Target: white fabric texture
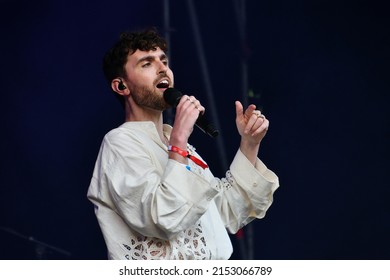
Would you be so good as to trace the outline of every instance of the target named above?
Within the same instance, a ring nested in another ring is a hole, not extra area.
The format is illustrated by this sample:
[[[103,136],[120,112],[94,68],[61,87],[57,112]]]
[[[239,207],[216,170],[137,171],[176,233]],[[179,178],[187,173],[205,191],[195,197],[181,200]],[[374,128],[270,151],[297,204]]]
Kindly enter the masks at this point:
[[[159,138],[156,128],[152,122],[127,122],[112,130],[104,137],[95,166],[87,196],[95,207],[95,212],[107,246],[109,259],[228,259],[232,253],[232,246],[227,230],[233,234],[255,218],[263,218],[273,199],[273,193],[279,186],[278,177],[258,159],[254,167],[238,149],[225,178],[215,178],[208,168],[204,170],[189,160],[190,171],[186,166],[168,158],[167,148]],[[164,124],[164,133],[169,140],[171,127]],[[192,146],[188,145],[188,150],[200,158]]]

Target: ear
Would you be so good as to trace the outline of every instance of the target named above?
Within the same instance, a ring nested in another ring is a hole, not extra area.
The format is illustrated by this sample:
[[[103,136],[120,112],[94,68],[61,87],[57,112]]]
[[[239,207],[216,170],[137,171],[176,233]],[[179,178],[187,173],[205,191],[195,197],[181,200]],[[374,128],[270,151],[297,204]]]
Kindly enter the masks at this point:
[[[125,83],[122,79],[118,78],[114,78],[111,83],[111,87],[113,91],[118,93],[119,94],[124,96],[129,94],[130,93]]]

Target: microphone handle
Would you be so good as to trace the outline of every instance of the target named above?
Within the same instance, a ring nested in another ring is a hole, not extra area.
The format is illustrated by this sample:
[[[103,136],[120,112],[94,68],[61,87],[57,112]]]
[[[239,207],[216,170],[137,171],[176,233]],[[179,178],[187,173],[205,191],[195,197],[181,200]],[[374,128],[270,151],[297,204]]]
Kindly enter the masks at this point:
[[[218,136],[219,135],[219,131],[210,123],[205,119],[204,115],[201,115],[201,113],[196,121],[195,125],[205,133],[214,138]]]

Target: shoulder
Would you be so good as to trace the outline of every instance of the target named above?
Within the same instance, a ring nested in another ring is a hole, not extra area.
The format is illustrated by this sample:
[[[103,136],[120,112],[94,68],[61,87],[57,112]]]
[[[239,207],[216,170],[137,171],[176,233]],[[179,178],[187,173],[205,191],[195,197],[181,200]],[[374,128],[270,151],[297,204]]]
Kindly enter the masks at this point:
[[[131,140],[131,139],[135,141],[139,139],[147,138],[149,134],[152,124],[151,124],[147,122],[126,122],[118,127],[113,129],[106,134],[103,140],[111,144],[120,143],[123,141],[127,141]]]

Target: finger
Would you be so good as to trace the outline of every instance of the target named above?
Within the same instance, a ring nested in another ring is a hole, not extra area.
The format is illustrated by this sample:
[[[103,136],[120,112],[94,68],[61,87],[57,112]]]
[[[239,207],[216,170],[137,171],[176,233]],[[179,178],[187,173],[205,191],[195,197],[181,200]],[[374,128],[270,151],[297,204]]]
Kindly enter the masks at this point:
[[[254,110],[253,109],[252,114],[256,115],[256,117],[264,119],[265,117],[261,112],[260,110]]]
[[[205,110],[205,107],[201,106],[203,105],[198,105],[192,104],[194,105],[194,109],[198,111],[197,112],[201,115],[204,114]]]
[[[197,99],[193,96],[189,96],[188,99],[191,103],[195,102],[196,100]]]
[[[187,104],[185,103],[189,103],[190,99],[191,98],[187,95],[183,95],[180,100],[177,106]]]
[[[192,103],[196,110],[197,109],[199,112],[204,111],[204,108],[201,104],[199,100],[194,100]]]
[[[253,131],[257,130],[264,122],[265,120],[265,116],[258,110],[254,110],[252,113],[252,115],[250,121],[252,124],[253,118],[255,118],[255,122],[254,120],[253,125],[250,130]]]
[[[236,116],[237,118],[242,116],[243,114],[243,106],[240,101],[236,101],[235,104],[236,112]]]
[[[183,108],[190,110],[196,109],[199,111],[200,108],[203,108],[204,111],[204,107],[202,107],[199,101],[193,96],[183,95],[183,96],[180,101],[180,102],[184,103],[182,104]]]
[[[247,109],[245,111],[245,116],[249,119],[251,116],[253,112],[256,108],[257,107],[253,104],[252,104],[250,105],[249,105]]]
[[[193,96],[189,96],[187,100],[191,103],[190,107],[192,105],[198,112],[199,113],[203,114],[205,110],[205,109],[201,104],[199,100],[198,100]]]
[[[259,134],[264,133],[264,134],[268,131],[269,127],[269,121],[266,119],[262,120],[261,121],[261,125],[260,125],[255,129],[254,130],[251,135],[254,136],[258,135]]]
[[[260,125],[258,122],[258,118],[259,119],[256,114],[252,113],[250,116],[250,117],[247,122],[245,129],[245,133],[248,134],[257,129]],[[255,124],[258,123],[257,125]]]

